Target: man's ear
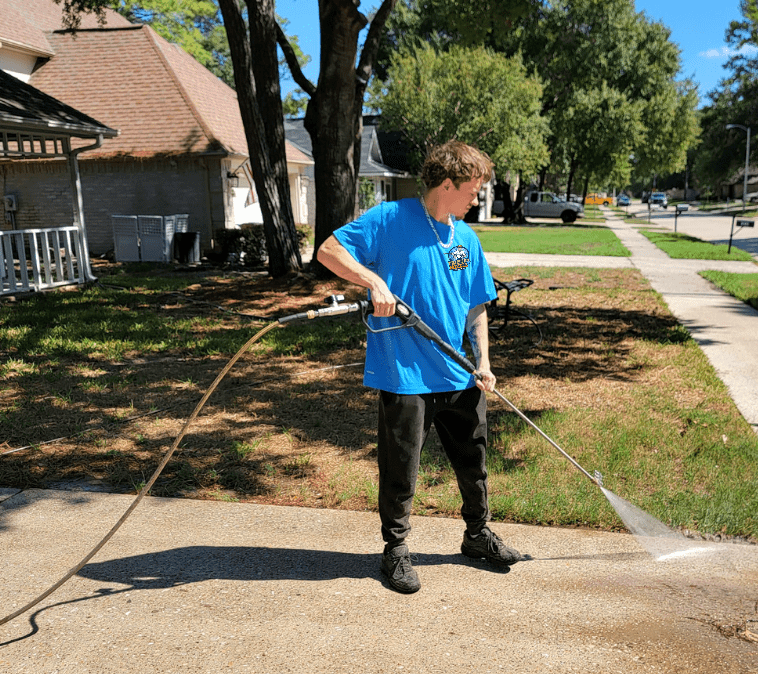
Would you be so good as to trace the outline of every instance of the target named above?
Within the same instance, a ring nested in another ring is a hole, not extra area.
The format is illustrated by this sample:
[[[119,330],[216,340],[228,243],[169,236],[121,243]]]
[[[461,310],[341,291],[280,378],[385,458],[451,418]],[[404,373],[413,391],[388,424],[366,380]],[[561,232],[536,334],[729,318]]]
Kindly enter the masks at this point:
[[[456,188],[451,178],[446,178],[440,186],[440,187],[446,189],[444,190],[448,191],[452,188]]]

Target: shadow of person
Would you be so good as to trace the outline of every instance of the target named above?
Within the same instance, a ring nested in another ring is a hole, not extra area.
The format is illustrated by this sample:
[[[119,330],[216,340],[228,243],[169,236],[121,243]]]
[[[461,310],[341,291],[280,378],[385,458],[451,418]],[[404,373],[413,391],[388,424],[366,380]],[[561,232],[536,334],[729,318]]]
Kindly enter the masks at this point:
[[[99,581],[127,585],[134,589],[161,589],[214,579],[246,581],[277,581],[281,580],[322,581],[343,578],[380,578],[380,553],[356,553],[296,548],[245,546],[189,546],[89,564],[79,571],[78,576]],[[447,564],[469,566],[476,563],[460,554],[413,554],[414,564],[420,566],[431,566]]]

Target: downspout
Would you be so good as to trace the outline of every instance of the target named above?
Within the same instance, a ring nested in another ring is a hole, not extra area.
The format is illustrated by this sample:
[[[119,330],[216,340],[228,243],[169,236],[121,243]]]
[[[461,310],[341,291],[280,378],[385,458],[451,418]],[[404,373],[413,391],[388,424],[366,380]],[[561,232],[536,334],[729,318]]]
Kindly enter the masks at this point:
[[[213,226],[213,209],[211,185],[210,168],[208,161],[204,158],[200,160],[205,171],[205,187],[207,211],[209,235],[209,247],[215,251],[215,234]]]
[[[103,135],[98,133],[97,140],[93,144],[68,151],[68,157],[71,181],[74,195],[73,206],[75,223],[79,231],[81,246],[82,246],[81,255],[84,261],[83,268],[85,280],[89,282],[97,280],[91,270],[89,254],[88,243],[84,218],[84,210],[81,179],[78,162],[78,155],[83,152],[101,147],[103,140]]]

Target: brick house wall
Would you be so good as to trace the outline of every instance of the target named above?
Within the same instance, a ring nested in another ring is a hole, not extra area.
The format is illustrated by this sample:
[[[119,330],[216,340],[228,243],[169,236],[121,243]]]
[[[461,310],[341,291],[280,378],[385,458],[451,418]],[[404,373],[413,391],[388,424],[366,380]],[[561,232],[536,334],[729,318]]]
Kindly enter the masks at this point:
[[[189,230],[200,232],[201,250],[207,252],[211,249],[214,230],[224,228],[232,205],[225,178],[228,161],[222,157],[207,156],[185,159],[137,160],[79,160],[85,220],[90,253],[94,256],[102,255],[114,248],[111,215],[167,215],[189,213]],[[0,183],[5,193],[17,196],[16,229],[26,229],[67,226],[73,223],[72,193],[68,161],[17,161],[0,163]],[[10,229],[9,223],[0,223],[0,228]]]

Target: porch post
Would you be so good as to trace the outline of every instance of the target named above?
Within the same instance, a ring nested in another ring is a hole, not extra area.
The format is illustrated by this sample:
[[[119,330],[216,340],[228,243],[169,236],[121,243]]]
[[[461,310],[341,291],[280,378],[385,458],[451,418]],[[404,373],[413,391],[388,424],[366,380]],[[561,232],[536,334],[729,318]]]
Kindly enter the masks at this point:
[[[71,181],[73,196],[73,207],[74,223],[78,230],[81,243],[81,253],[79,262],[83,267],[83,275],[86,281],[93,281],[97,280],[92,271],[89,255],[89,251],[84,214],[84,209],[81,180],[78,159],[78,154],[84,151],[100,147],[103,138],[100,134],[96,143],[86,147],[68,151],[69,172]]]

